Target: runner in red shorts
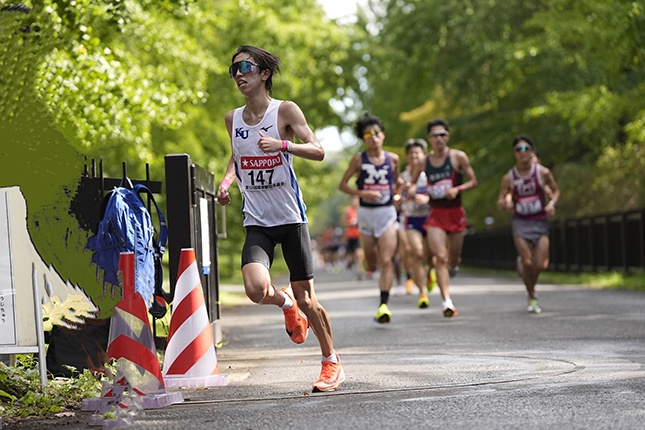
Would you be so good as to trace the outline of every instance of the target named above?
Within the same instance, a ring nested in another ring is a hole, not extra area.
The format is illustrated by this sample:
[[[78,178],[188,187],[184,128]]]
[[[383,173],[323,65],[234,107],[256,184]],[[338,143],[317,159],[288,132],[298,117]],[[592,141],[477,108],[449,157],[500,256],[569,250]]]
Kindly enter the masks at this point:
[[[475,173],[465,152],[447,147],[450,136],[448,122],[442,119],[430,120],[427,126],[428,133],[427,137],[432,149],[426,158],[425,171],[428,182],[428,196],[431,207],[431,211],[426,221],[427,235],[426,239],[433,257],[437,280],[443,300],[443,313],[445,317],[452,317],[457,315],[456,309],[451,299],[449,291],[449,278],[455,275],[458,267],[466,226],[466,215],[461,200],[461,193],[476,187],[477,183]],[[463,182],[463,175],[467,178],[467,182]],[[418,175],[420,171],[412,173]]]

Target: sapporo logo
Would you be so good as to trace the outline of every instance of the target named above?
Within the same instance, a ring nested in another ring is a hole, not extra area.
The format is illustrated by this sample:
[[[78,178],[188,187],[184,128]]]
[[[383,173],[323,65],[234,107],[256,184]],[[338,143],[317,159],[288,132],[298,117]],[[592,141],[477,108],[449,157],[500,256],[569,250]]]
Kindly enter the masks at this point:
[[[282,155],[277,153],[276,155],[266,156],[241,156],[241,168],[245,170],[270,169],[283,164]]]

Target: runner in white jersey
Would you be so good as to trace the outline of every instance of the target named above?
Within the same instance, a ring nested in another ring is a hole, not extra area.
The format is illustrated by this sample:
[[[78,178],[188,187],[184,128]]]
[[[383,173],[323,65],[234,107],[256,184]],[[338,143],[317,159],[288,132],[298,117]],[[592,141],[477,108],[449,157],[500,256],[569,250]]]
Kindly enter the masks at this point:
[[[312,392],[337,390],[345,378],[338,354],[334,351],[331,325],[328,314],[316,298],[313,282],[313,260],[305,207],[292,165],[293,156],[321,162],[326,154],[296,103],[271,99],[272,79],[280,70],[278,57],[260,48],[242,44],[233,56],[229,71],[237,86],[246,99],[246,106],[227,112],[225,120],[231,143],[232,153],[223,178],[219,185],[217,199],[221,205],[230,204],[231,198],[228,192],[231,183],[237,179],[242,196],[242,208],[246,237],[242,253],[242,273],[246,295],[255,303],[276,305],[283,308],[286,330],[294,343],[304,343],[310,326],[318,340],[322,354],[322,368],[319,379],[312,384]],[[280,291],[272,286],[270,272],[277,244],[282,246],[282,252],[290,273],[290,285]],[[302,143],[294,145],[293,138],[298,138]]]
[[[403,223],[409,246],[409,259],[414,283],[419,287],[419,299],[417,304],[421,308],[428,308],[430,302],[425,292],[427,287],[428,292],[432,291],[433,286],[430,268],[426,269],[426,265],[431,266],[431,259],[429,255],[429,249],[426,243],[427,230],[425,226],[425,222],[430,212],[430,205],[422,196],[427,193],[428,182],[425,172],[421,171],[415,183],[413,183],[411,170],[414,165],[417,170],[425,165],[425,155],[427,148],[427,143],[422,139],[411,138],[405,142],[406,158],[410,169],[405,170],[400,174],[403,181],[400,210],[403,216]],[[426,201],[421,204],[421,200]]]
[[[293,168],[293,155],[288,152],[267,153],[261,150],[257,143],[260,139],[261,133],[277,140],[282,140],[278,132],[278,110],[283,101],[271,99],[268,108],[259,123],[251,125],[245,123],[243,117],[245,106],[235,109],[233,117],[233,135],[232,140],[234,161],[239,188],[243,198],[244,205],[242,209],[244,217],[244,226],[256,225],[266,227],[307,222],[304,203]]]

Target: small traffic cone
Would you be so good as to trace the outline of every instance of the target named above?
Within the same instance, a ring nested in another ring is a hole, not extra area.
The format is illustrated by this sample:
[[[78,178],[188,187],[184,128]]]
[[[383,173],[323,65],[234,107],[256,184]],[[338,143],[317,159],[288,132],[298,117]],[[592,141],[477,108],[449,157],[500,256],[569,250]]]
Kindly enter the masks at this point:
[[[112,384],[105,384],[101,398],[85,399],[81,409],[102,411],[117,404],[124,408],[121,404],[121,393],[126,389],[136,396],[141,396],[143,409],[156,408],[183,401],[182,393],[166,393],[152,333],[146,305],[141,295],[135,291],[135,279],[134,270],[135,260],[133,252],[123,252],[119,258],[119,271],[123,294],[123,299],[116,306],[111,322],[108,343],[107,355],[116,360],[116,382]]]
[[[142,297],[135,289],[134,267],[135,263],[134,253],[120,253],[119,264],[119,270],[122,275],[123,299],[116,305],[114,314],[112,318],[107,352],[108,356],[128,366],[133,364],[138,368],[139,372],[132,375],[119,375],[125,377],[133,388],[147,394],[163,392],[164,386],[151,328],[148,316],[148,310]],[[133,377],[140,380],[133,381]]]
[[[192,388],[218,386],[226,385],[226,376],[219,374],[219,368],[198,269],[194,249],[186,248],[181,251],[178,275],[172,309],[167,345],[163,367],[163,379],[166,387],[188,387]]]

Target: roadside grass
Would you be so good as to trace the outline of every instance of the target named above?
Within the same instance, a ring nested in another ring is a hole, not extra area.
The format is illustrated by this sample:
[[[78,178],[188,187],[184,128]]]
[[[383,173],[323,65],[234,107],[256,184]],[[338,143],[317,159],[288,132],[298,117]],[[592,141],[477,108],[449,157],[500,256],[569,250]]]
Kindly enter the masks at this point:
[[[645,274],[628,274],[616,272],[600,273],[583,273],[579,274],[553,273],[546,272],[543,277],[545,282],[561,284],[576,284],[589,285],[593,287],[604,289],[609,289],[637,291],[645,291]]]
[[[631,273],[615,272],[599,272],[569,273],[549,271],[545,271],[540,274],[539,283],[544,283],[568,285],[582,285],[600,289],[626,290],[633,291],[645,291],[645,272]],[[510,277],[518,277],[516,271],[488,269],[465,266],[464,269],[471,273],[491,276]]]
[[[32,354],[17,354],[15,365],[8,366],[0,361],[0,416],[6,424],[30,417],[46,418],[78,408],[83,399],[97,397],[100,392],[101,381],[106,379],[105,375],[94,374],[86,369],[73,378],[56,378],[48,380],[46,386],[41,389],[37,358]]]

